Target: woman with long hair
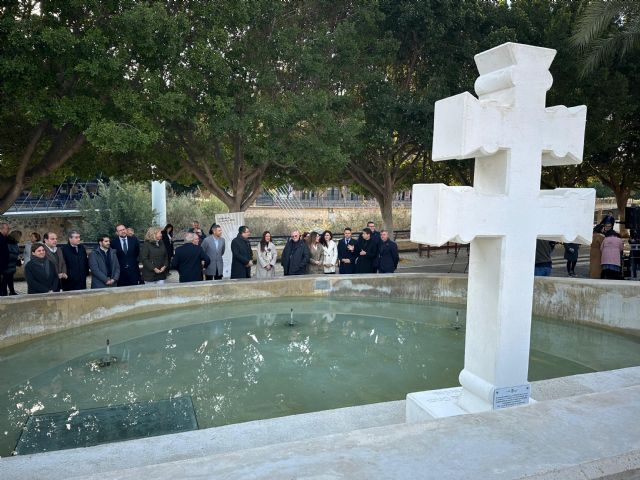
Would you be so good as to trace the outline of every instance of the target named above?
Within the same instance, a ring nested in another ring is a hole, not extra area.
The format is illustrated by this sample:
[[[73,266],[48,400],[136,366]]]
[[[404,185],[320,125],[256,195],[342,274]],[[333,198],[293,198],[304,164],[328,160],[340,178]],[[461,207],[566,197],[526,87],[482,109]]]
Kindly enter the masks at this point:
[[[336,270],[336,265],[338,256],[337,245],[333,240],[333,236],[331,231],[325,230],[322,234],[320,238],[320,244],[322,245],[324,257],[323,261],[324,273],[327,274],[335,274]]]
[[[163,239],[162,230],[158,227],[151,227],[146,231],[144,242],[141,246],[138,260],[142,265],[142,276],[145,284],[152,283],[163,284],[166,279],[169,266],[169,260]]]
[[[175,253],[174,249],[173,234],[174,228],[172,224],[168,223],[162,230],[162,239],[169,261],[169,265],[171,265],[171,260]]]
[[[258,246],[256,272],[256,278],[262,278],[262,279],[275,277],[275,269],[277,258],[277,251],[275,246],[271,240],[271,235],[269,231],[264,231]]]
[[[317,232],[313,231],[308,234],[307,243],[310,253],[308,268],[308,274],[324,274],[324,253],[322,245],[320,243],[320,236]]]

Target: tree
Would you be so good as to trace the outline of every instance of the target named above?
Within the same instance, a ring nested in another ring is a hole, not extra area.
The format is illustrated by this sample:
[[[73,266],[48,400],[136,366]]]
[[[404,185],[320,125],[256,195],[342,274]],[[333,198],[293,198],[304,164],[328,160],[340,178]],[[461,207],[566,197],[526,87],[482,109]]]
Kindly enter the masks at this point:
[[[317,171],[317,166],[346,163],[340,145],[350,131],[340,113],[340,101],[327,93],[327,77],[322,70],[326,52],[321,40],[328,19],[323,15],[331,9],[324,2],[308,1],[294,3],[258,1],[240,3],[234,2],[193,2],[184,12],[189,18],[191,32],[179,59],[171,63],[169,79],[158,86],[176,99],[176,108],[167,116],[165,111],[158,111],[155,123],[162,132],[161,150],[171,153],[156,155],[158,172],[167,176],[178,171],[193,177],[207,190],[223,201],[230,211],[245,211],[259,194],[265,181],[281,182],[305,171]]]
[[[481,2],[433,2],[425,0],[389,1],[380,2],[374,13],[366,15],[376,21],[361,34],[360,64],[363,72],[352,77],[350,93],[363,113],[364,120],[357,137],[358,144],[351,154],[348,169],[352,179],[374,196],[379,203],[384,225],[387,230],[393,230],[393,196],[397,190],[408,185],[419,171],[427,178],[427,168],[431,179],[435,170],[430,159],[433,125],[433,106],[436,100],[470,89],[475,79],[473,57],[481,48],[490,32],[486,18],[487,9],[494,8],[493,4]],[[439,171],[457,168],[456,175],[464,176],[465,170],[457,163],[450,166],[439,166]]]
[[[179,22],[157,5],[138,4],[127,0],[109,2],[77,0],[62,2],[38,2],[23,0],[5,3],[0,9],[0,175],[0,212],[6,211],[23,190],[58,170],[72,159],[90,162],[103,151],[124,153],[153,144],[157,139],[156,133],[140,112],[140,84],[134,80],[143,72],[162,70],[162,56],[171,55],[179,34],[175,27]]]
[[[584,2],[584,8],[574,28],[574,34],[571,38],[571,43],[584,53],[582,72],[583,77],[593,72],[600,66],[610,62],[617,57],[621,59],[630,52],[640,47],[640,3],[636,0],[594,0]]]

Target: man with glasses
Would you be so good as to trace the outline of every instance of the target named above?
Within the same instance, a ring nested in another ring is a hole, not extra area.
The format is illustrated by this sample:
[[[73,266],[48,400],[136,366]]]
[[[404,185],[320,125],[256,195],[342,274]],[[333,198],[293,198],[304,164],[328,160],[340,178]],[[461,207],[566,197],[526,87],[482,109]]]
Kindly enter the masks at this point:
[[[285,276],[292,275],[302,275],[306,273],[307,266],[309,262],[310,254],[308,246],[301,238],[299,230],[294,230],[283,251],[281,260]]]

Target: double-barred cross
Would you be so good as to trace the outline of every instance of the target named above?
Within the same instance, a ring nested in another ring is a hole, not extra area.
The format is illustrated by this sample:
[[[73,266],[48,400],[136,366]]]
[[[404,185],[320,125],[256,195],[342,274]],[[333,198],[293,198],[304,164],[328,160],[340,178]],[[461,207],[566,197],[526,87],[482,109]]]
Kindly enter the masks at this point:
[[[579,164],[582,160],[586,112],[586,106],[570,108],[562,106],[545,108],[546,93],[553,83],[549,68],[555,55],[555,50],[511,43],[507,43],[477,55],[475,59],[480,75],[475,84],[478,100],[468,92],[436,102],[432,159],[437,161],[475,157],[474,187],[452,187],[441,184],[414,185],[413,192],[411,239],[416,242],[439,245],[451,240],[471,244],[468,283],[465,365],[460,377],[463,392],[458,404],[464,411],[475,412],[493,408],[496,388],[527,386],[536,238],[590,244],[596,191],[589,189],[570,189],[540,190],[541,166]]]

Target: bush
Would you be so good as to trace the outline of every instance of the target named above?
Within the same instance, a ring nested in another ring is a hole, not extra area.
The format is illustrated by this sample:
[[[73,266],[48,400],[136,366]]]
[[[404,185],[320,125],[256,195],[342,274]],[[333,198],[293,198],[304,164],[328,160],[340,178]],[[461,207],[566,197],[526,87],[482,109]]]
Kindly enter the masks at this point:
[[[200,222],[202,228],[207,234],[209,228],[214,222],[216,214],[225,213],[229,210],[221,201],[214,197],[203,198],[193,194],[183,194],[181,195],[170,195],[167,201],[167,222],[172,224],[176,232],[188,229],[194,220]]]
[[[106,234],[111,236],[115,234],[115,226],[121,223],[128,227],[133,228],[138,236],[142,236],[148,227],[153,225],[154,213],[151,207],[151,193],[148,185],[137,183],[122,183],[113,179],[109,184],[99,181],[97,193],[93,196],[86,194],[80,199],[78,206],[84,216],[82,230],[84,238],[94,242],[98,235]]]

